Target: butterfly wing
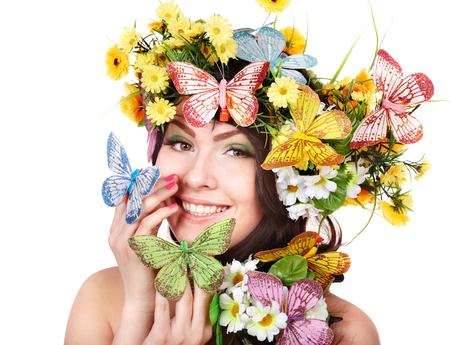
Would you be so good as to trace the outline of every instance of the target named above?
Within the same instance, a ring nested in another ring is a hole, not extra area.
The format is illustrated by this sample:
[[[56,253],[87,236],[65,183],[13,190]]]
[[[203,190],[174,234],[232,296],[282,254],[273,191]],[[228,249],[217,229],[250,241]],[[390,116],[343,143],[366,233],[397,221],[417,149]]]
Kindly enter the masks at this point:
[[[128,239],[129,246],[135,253],[138,258],[146,267],[154,269],[162,268],[157,275],[155,279],[155,287],[160,294],[166,298],[172,300],[176,300],[180,299],[184,292],[187,280],[187,275],[186,260],[181,248],[167,241],[152,235],[138,235]]]
[[[300,90],[299,96],[296,103],[291,104],[291,114],[294,121],[295,125],[299,132],[304,133],[307,131],[314,120],[318,112],[320,105],[320,100],[317,94],[311,89],[305,85],[297,84],[297,85]]]
[[[107,158],[108,166],[114,173],[128,177],[131,177],[131,173],[132,169],[127,155],[125,149],[115,135],[111,132],[108,138],[107,145]]]
[[[350,146],[352,149],[361,147],[374,145],[382,140],[386,137],[388,120],[389,113],[393,113],[393,109],[387,109],[382,107],[370,113],[367,117],[363,119],[354,133],[352,141],[350,142]]]
[[[114,207],[120,204],[125,196],[129,186],[131,182],[131,179],[125,176],[113,175],[105,180],[102,186],[102,196],[104,201],[107,206]]]
[[[286,167],[295,165],[299,163],[301,159],[303,152],[303,140],[297,139],[290,139],[285,143],[276,147],[270,151],[265,160],[261,166],[264,170],[269,170],[282,167]]]
[[[330,146],[326,144],[311,141],[307,140],[304,140],[304,143],[307,148],[307,152],[308,156],[312,163],[316,165],[325,166],[330,166],[342,163],[345,158],[345,156],[339,154]]]
[[[373,78],[377,87],[378,91],[383,92],[388,99],[391,100],[391,96],[400,84],[403,78],[403,74],[401,66],[384,50],[380,49],[377,54],[373,72]]]
[[[388,116],[388,123],[397,141],[404,144],[412,144],[417,142],[422,139],[423,135],[423,127],[419,121],[415,117],[410,114],[399,112],[393,109],[389,109]]]
[[[291,286],[288,293],[286,309],[286,313],[288,317],[293,317],[303,315],[314,307],[322,296],[323,291],[320,285],[316,281],[309,279],[300,279]]]
[[[283,285],[280,279],[270,274],[258,271],[247,271],[248,281],[247,285],[252,297],[259,302],[264,306],[272,306],[272,301],[277,301],[281,309],[283,306]]]
[[[269,67],[269,63],[264,61],[260,61],[249,64],[233,77],[231,81],[227,83],[226,94],[226,98],[227,108],[230,114],[239,125],[246,127],[252,124],[256,118],[258,110],[258,100],[251,94],[262,84]]]
[[[281,53],[286,45],[286,40],[283,34],[277,30],[269,27],[262,27],[257,34],[258,43],[263,53],[264,57],[263,61],[271,62],[278,58]]]
[[[233,35],[233,39],[237,42],[238,47],[236,55],[237,58],[252,62],[259,61],[266,61],[266,57],[260,46],[258,44],[254,36],[246,32],[239,32],[234,34]]]
[[[148,195],[150,193],[160,176],[160,172],[158,167],[156,166],[151,166],[153,167],[148,167],[137,175],[136,178],[135,183],[137,186],[140,193],[144,195]]]
[[[317,273],[317,279],[323,289],[334,279],[331,275],[337,275],[346,273],[350,267],[351,263],[351,260],[348,254],[333,251],[315,255],[307,259],[308,263],[308,268],[309,270]]]
[[[126,209],[126,222],[127,224],[131,224],[140,216],[142,207],[142,201],[141,196],[139,191],[139,187],[137,183],[134,183],[131,189]]]
[[[169,62],[166,67],[169,74],[178,92],[185,95],[194,95],[187,100],[183,107],[183,113],[188,123],[197,128],[203,127],[214,117],[219,105],[219,85],[213,76],[199,68],[191,64],[183,62]]]
[[[189,258],[189,264],[191,272],[198,287],[202,290],[206,292],[212,292],[217,290],[222,284],[224,280],[225,276],[225,272],[223,267],[221,263],[217,260],[210,256],[194,252],[190,252],[188,256]]]
[[[286,77],[293,79],[302,84],[306,84],[308,82],[307,81],[300,72],[299,72],[295,70],[291,70],[283,68],[281,70],[281,76]],[[277,71],[276,64],[273,64],[271,69]]]
[[[343,112],[338,110],[333,110],[321,114],[321,115],[315,118],[305,133],[305,134],[321,139],[342,139],[346,137],[351,133],[352,127],[351,122],[347,115]]]
[[[393,92],[391,92],[389,99],[391,102],[404,105],[413,105],[422,103],[427,101],[433,97],[434,93],[434,86],[430,79],[426,75],[422,73],[418,73],[407,76]]]
[[[325,321],[314,319],[308,319],[304,320],[299,320],[288,323],[287,327],[283,330],[281,330],[280,335],[277,340],[276,345],[330,345],[334,338],[334,334]]]
[[[282,60],[281,66],[282,68],[293,69],[304,69],[311,68],[317,65],[318,63],[317,59],[309,55],[305,54],[295,54],[287,57]]]

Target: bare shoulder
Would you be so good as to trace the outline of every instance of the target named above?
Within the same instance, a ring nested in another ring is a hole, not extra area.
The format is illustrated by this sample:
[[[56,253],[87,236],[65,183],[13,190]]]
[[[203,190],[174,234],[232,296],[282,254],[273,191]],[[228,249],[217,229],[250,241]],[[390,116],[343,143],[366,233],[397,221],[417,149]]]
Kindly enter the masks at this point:
[[[111,344],[116,329],[117,329],[124,301],[124,290],[121,276],[118,267],[112,267],[95,273],[86,280],[81,287],[76,297],[71,310],[67,326],[65,340],[65,345],[84,344]]]
[[[355,345],[359,344],[370,345],[380,345],[380,340],[378,332],[375,325],[368,315],[355,305],[329,292],[327,292],[325,296],[329,311],[331,315],[342,317],[342,321],[332,324],[331,327],[335,335],[335,338],[332,345]]]

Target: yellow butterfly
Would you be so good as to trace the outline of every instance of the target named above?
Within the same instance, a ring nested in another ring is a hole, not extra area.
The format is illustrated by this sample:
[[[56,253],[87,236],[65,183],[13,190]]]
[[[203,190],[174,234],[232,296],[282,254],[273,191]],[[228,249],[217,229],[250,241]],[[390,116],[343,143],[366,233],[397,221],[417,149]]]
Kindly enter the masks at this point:
[[[317,250],[316,244],[324,240],[320,237],[314,231],[307,231],[293,238],[289,243],[287,247],[264,251],[259,252],[255,254],[255,258],[263,262],[276,261],[287,256],[295,255],[299,255],[305,258],[308,264],[308,271],[315,272],[317,273],[316,279],[324,290],[330,282],[334,280],[332,275],[337,275],[346,273],[350,267],[351,263],[351,259],[347,254],[335,251],[316,254]]]
[[[293,134],[293,138],[282,144],[274,148],[268,155],[262,165],[264,169],[268,170],[282,167],[293,166],[305,161],[306,158],[316,165],[325,166],[335,165],[341,163],[345,157],[339,154],[329,145],[322,143],[320,139],[343,139],[351,132],[352,126],[350,121],[346,114],[341,111],[333,110],[324,113],[316,118],[320,105],[320,100],[318,96],[312,89],[307,86],[299,83],[300,94],[296,104],[291,104],[291,114],[298,132]],[[304,163],[302,169],[306,171],[306,166]]]

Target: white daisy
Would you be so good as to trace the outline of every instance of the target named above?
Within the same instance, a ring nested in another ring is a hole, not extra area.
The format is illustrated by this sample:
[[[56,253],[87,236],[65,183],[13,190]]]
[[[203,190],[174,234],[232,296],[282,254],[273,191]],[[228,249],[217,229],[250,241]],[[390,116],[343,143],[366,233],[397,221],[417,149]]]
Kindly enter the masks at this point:
[[[248,291],[247,283],[248,279],[246,273],[250,270],[256,270],[257,264],[260,260],[252,260],[250,255],[249,257],[243,264],[237,260],[233,260],[232,265],[228,264],[224,267],[225,271],[225,278],[222,284],[219,289],[226,289],[229,294],[236,289],[241,289],[244,293]]]
[[[330,193],[336,191],[337,186],[335,182],[329,180],[337,176],[338,173],[337,170],[333,170],[328,166],[324,166],[321,170],[319,175],[308,176],[304,176],[305,182],[304,182],[307,187],[305,192],[308,197],[317,199],[328,198]]]
[[[317,319],[321,320],[326,321],[328,314],[327,305],[323,296],[322,296],[315,306],[305,314],[305,319]]]
[[[360,159],[357,164],[358,170],[356,172],[356,166],[352,161],[348,164],[354,167],[347,173],[347,197],[354,198],[361,192],[361,188],[359,185],[364,182],[368,175],[366,174],[369,169],[361,165],[364,163]]]
[[[259,341],[263,341],[267,338],[269,342],[273,341],[275,335],[279,334],[280,330],[286,328],[287,315],[280,310],[279,302],[273,301],[271,306],[264,307],[257,301],[255,306],[248,307],[246,311],[249,318],[246,327],[249,334],[253,336],[256,336]]]
[[[313,204],[309,203],[298,203],[286,209],[289,213],[289,218],[293,220],[298,220],[298,219],[301,215],[303,218],[307,218],[313,216],[318,216],[323,210],[315,208]]]
[[[231,332],[235,333],[242,330],[248,321],[248,317],[245,313],[246,306],[243,302],[243,292],[240,290],[236,290],[232,293],[233,299],[228,294],[224,293],[220,295],[219,303],[222,310],[220,317],[219,324],[224,327],[227,326],[227,333]]]

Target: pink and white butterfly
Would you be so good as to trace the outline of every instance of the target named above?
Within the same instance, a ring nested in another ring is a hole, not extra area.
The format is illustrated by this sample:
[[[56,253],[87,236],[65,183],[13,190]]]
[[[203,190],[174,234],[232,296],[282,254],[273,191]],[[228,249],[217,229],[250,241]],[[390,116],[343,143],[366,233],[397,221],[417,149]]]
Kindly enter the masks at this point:
[[[403,74],[401,66],[384,50],[379,50],[377,56],[373,73],[373,76],[377,89],[384,94],[383,102],[380,108],[369,114],[360,124],[356,130],[350,145],[351,148],[356,148],[374,145],[382,140],[386,137],[388,125],[397,141],[404,144],[411,144],[419,141],[423,136],[423,128],[421,124],[415,117],[410,114],[406,113],[405,106],[419,104],[428,101],[434,95],[434,86],[430,79],[423,73],[418,73],[412,74],[403,79]]]
[[[294,283],[289,290],[285,309],[283,306],[283,285],[280,279],[270,274],[257,271],[247,271],[248,281],[248,288],[253,298],[264,306],[272,306],[273,301],[277,301],[280,307],[280,312],[285,312],[288,317],[287,322],[287,327],[281,331],[277,339],[276,345],[328,345],[332,343],[334,335],[326,322],[318,319],[305,319],[305,314],[315,306],[321,297],[323,292],[322,288],[316,281],[309,279],[302,279]]]
[[[252,94],[262,83],[270,65],[269,62],[259,61],[248,65],[238,73],[228,82],[223,78],[219,84],[213,76],[201,69],[191,64],[183,62],[171,62],[167,64],[166,68],[178,92],[184,95],[193,95],[186,102],[183,107],[183,113],[188,123],[194,127],[199,128],[205,126],[214,116],[219,106],[221,107],[221,114],[228,112],[233,118],[238,125],[245,127],[249,126],[255,121],[258,110],[258,101]]]

